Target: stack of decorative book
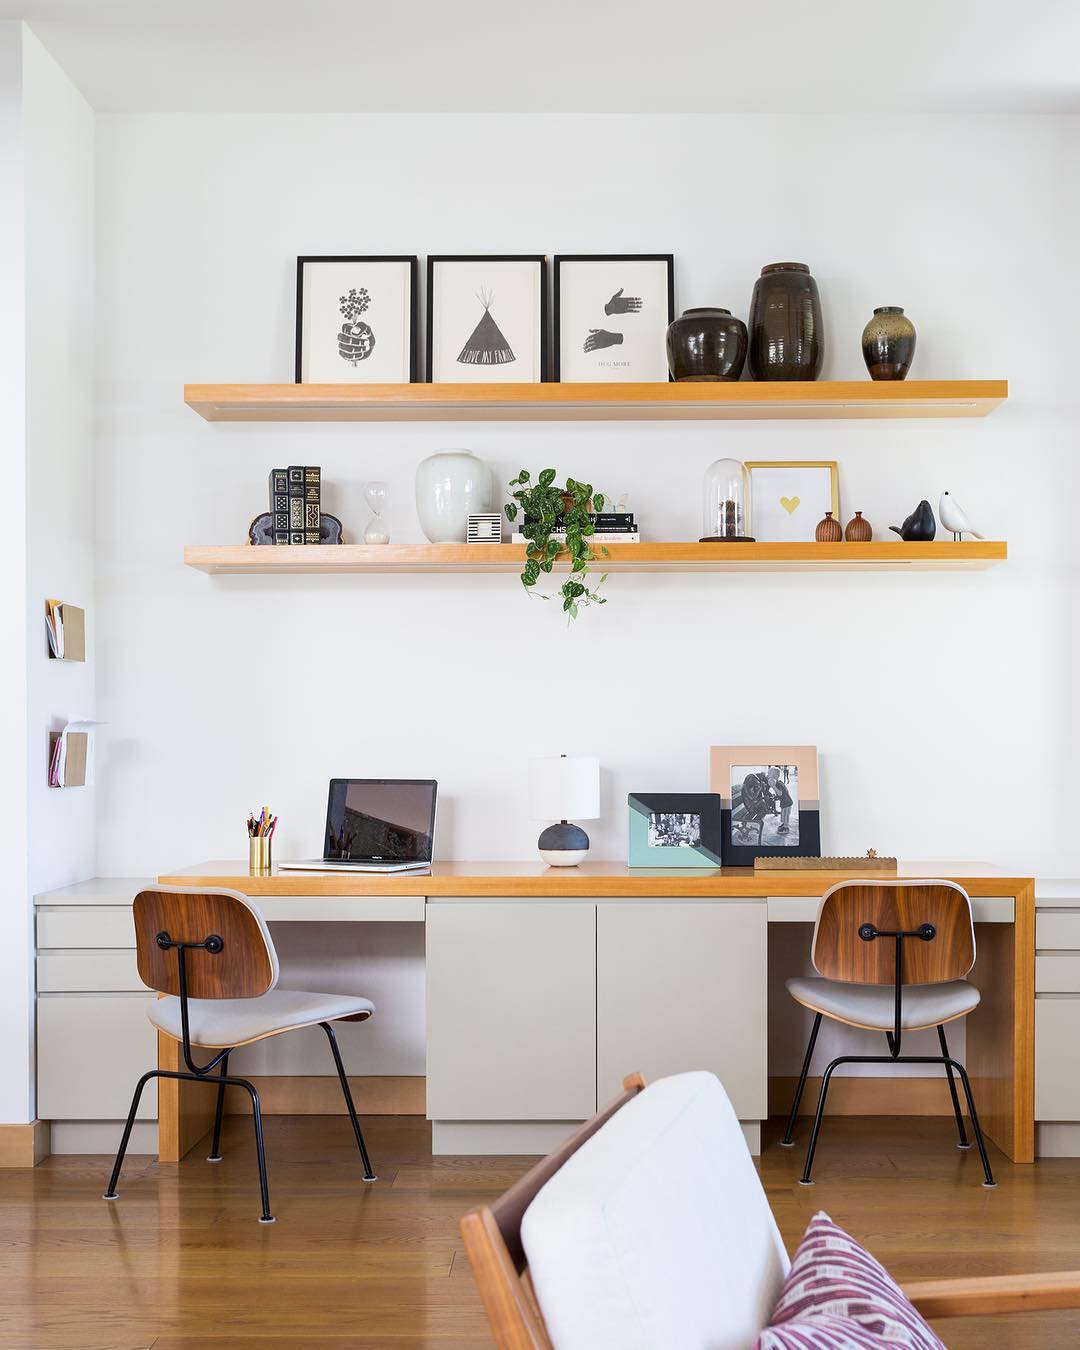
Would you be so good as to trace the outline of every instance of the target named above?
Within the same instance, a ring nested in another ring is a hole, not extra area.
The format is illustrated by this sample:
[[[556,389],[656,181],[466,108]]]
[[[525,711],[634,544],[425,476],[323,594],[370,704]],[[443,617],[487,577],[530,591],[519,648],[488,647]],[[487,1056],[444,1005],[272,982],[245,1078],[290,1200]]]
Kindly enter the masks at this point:
[[[319,466],[291,466],[270,470],[270,507],[273,520],[273,544],[319,544],[321,515],[321,470]]]
[[[595,528],[593,534],[587,537],[594,548],[612,543],[639,543],[641,539],[633,512],[618,512],[602,513],[590,512],[589,517]],[[523,543],[528,542],[525,535],[516,531],[512,536],[512,543]],[[557,528],[550,537],[558,541],[565,541],[565,531]],[[527,525],[534,523],[532,518],[526,515],[523,522]]]

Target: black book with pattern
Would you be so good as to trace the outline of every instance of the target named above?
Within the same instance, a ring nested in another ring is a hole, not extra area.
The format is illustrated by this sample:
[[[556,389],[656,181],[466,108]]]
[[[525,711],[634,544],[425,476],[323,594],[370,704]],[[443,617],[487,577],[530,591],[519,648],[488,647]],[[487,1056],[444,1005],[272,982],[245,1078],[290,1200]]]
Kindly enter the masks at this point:
[[[287,471],[288,483],[289,535],[288,542],[293,545],[303,545],[305,541],[304,521],[305,517],[305,503],[304,466],[289,466]]]
[[[275,468],[270,471],[269,482],[273,538],[274,544],[288,544],[289,537],[288,469],[284,468]]]
[[[317,466],[305,466],[304,471],[304,543],[317,545],[320,541],[321,513],[321,468]]]

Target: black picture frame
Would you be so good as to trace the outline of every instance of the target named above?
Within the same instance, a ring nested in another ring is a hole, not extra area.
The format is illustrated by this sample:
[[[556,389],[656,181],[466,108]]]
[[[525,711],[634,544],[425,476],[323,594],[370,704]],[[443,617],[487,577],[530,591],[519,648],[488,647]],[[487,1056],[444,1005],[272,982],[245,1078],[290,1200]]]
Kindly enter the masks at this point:
[[[296,273],[295,349],[294,382],[302,385],[303,356],[302,343],[303,332],[304,272],[305,265],[323,263],[409,263],[409,282],[410,292],[408,309],[410,330],[408,347],[409,359],[409,383],[418,382],[419,259],[417,255],[298,255]]]
[[[426,270],[426,321],[424,381],[433,384],[434,321],[434,273],[436,264],[450,263],[505,262],[534,262],[540,265],[539,289],[540,309],[540,332],[539,341],[540,363],[540,382],[550,382],[550,326],[548,280],[548,258],[546,254],[536,255],[501,254],[497,255],[475,254],[471,255],[428,255]]]
[[[629,815],[628,844],[628,863],[629,867],[697,869],[707,870],[722,867],[724,860],[721,799],[717,793],[629,793],[627,800]],[[670,816],[692,815],[699,817],[700,841],[693,845],[652,845],[647,842],[650,818],[655,815]]]
[[[553,262],[553,312],[552,317],[553,339],[553,381],[561,382],[561,264],[585,262],[664,262],[667,266],[667,278],[668,326],[675,319],[674,255],[669,253],[646,253],[642,254],[609,254],[593,255],[587,254],[555,255]],[[673,378],[669,371],[667,379],[670,383]]]

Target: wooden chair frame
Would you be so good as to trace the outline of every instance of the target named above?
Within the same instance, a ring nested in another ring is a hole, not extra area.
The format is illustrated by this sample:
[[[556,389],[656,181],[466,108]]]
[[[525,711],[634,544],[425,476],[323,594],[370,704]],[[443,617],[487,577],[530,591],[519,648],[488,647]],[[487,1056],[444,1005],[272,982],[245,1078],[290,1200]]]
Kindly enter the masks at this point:
[[[647,1085],[643,1076],[636,1072],[623,1080],[624,1092],[525,1174],[490,1206],[481,1206],[464,1215],[459,1224],[469,1261],[498,1350],[554,1350],[544,1320],[528,1280],[527,1260],[521,1240],[521,1224],[525,1212],[543,1186],[589,1138]],[[941,1279],[915,1282],[904,1287],[904,1294],[927,1319],[1080,1308],[1080,1269],[1040,1274]]]

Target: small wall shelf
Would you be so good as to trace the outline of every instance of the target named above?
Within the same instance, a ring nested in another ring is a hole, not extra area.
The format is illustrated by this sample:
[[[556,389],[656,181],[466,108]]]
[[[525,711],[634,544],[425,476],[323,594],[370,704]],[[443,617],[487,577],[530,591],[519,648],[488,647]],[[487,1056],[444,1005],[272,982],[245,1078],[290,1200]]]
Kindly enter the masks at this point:
[[[997,541],[907,543],[897,540],[865,543],[805,544],[762,543],[734,545],[676,542],[611,545],[611,557],[598,559],[595,569],[616,573],[687,572],[750,572],[921,571],[984,570],[1006,560],[1007,544]],[[426,545],[224,546],[186,546],[184,563],[209,574],[258,575],[369,573],[512,573],[520,571],[525,557],[524,545],[431,544]],[[567,562],[556,562],[556,571],[566,571]]]
[[[874,382],[866,381],[689,383],[400,384],[380,385],[258,384],[186,385],[185,402],[208,421],[324,421],[697,420],[984,417],[1009,397],[1007,380]]]

